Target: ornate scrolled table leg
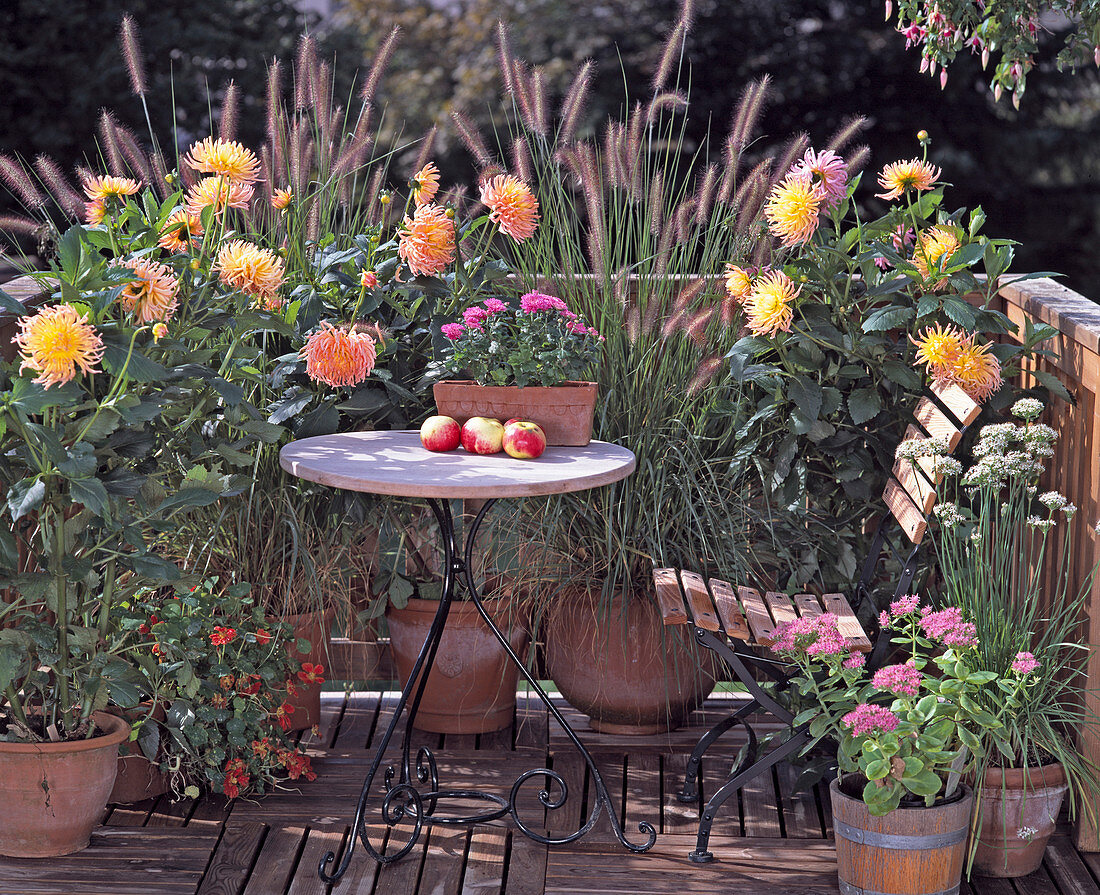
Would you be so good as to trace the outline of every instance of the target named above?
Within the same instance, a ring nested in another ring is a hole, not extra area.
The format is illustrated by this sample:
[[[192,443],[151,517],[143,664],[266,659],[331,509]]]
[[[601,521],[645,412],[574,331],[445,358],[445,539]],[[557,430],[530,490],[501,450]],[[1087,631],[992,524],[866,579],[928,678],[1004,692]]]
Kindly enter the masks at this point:
[[[406,855],[417,842],[425,824],[462,824],[483,823],[510,815],[519,830],[535,841],[551,845],[573,842],[592,830],[605,808],[616,839],[628,850],[638,853],[648,851],[656,841],[656,829],[646,821],[637,824],[644,841],[630,842],[618,820],[618,813],[592,757],[569,724],[511,646],[482,603],[473,574],[473,553],[477,532],[495,500],[487,500],[474,519],[465,537],[464,550],[459,554],[453,517],[448,503],[434,498],[427,500],[439,524],[444,552],[443,583],[440,605],[364,781],[354,817],[351,838],[338,866],[328,872],[336,857],[334,852],[325,853],[317,870],[324,883],[337,884],[349,866],[357,842],[361,842],[369,857],[380,863],[390,863]],[[535,768],[518,776],[507,798],[476,790],[439,789],[436,761],[432,751],[422,746],[412,761],[411,734],[429,672],[433,664],[458,581],[464,585],[471,601],[510,659],[561,726],[586,763],[596,792],[589,818],[575,832],[555,838],[545,837],[520,817],[517,799],[524,784],[540,777],[545,781],[537,799],[548,810],[562,809],[571,795],[563,778],[550,768]],[[403,732],[400,764],[388,766],[382,778],[386,788],[381,808],[382,821],[394,831],[403,821],[413,825],[401,836],[390,835],[388,843],[400,843],[394,851],[379,850],[370,842],[366,820],[367,806],[383,757],[407,707],[408,711]],[[458,816],[436,815],[440,799],[482,800],[492,806],[483,812]],[[422,792],[416,784],[430,787]]]

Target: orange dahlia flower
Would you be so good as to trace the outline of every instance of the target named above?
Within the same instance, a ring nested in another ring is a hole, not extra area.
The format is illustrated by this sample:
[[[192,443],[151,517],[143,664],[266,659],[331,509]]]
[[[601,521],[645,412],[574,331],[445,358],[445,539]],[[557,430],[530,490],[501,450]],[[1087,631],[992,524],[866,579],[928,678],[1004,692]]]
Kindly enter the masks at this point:
[[[879,185],[887,192],[876,194],[878,198],[889,200],[898,198],[910,190],[919,192],[932,189],[941,174],[940,169],[924,161],[913,159],[891,163],[885,166],[878,179]]]
[[[224,176],[236,184],[251,184],[259,178],[260,164],[254,153],[238,142],[226,141],[219,138],[209,137],[193,144],[190,149],[190,154],[184,158],[184,163],[193,169],[202,173]]]
[[[284,280],[285,272],[283,260],[270,250],[260,248],[245,240],[232,240],[220,249],[214,266],[222,282],[254,298],[270,310],[281,305],[277,292]]]
[[[96,365],[102,357],[104,347],[101,339],[92,326],[88,324],[86,315],[81,315],[70,305],[57,305],[42,308],[37,314],[21,318],[19,322],[20,331],[14,339],[22,360],[20,372],[28,368],[40,374],[34,381],[48,389],[53,385],[62,385],[75,378],[77,366],[86,374],[98,372]]]
[[[181,253],[189,251],[192,246],[192,239],[202,235],[203,230],[200,218],[184,209],[179,209],[168,218],[158,240],[158,245],[167,251]]]
[[[227,208],[247,209],[253,195],[253,188],[250,184],[237,182],[221,176],[211,176],[203,179],[187,193],[185,205],[188,213],[199,216],[204,208],[212,206],[218,214]]]
[[[105,175],[103,176],[92,176],[83,180],[84,191],[90,200],[120,199],[125,196],[136,194],[140,188],[139,182],[129,178]]]
[[[406,217],[399,232],[398,253],[414,276],[430,276],[440,273],[455,259],[455,229],[453,221],[441,207],[431,204],[416,207],[412,218]]]
[[[103,199],[96,199],[85,203],[85,222],[90,226],[95,226],[101,224],[105,218],[106,214],[106,207]]]
[[[932,227],[920,234],[912,261],[926,283],[933,275],[933,268],[937,267],[942,259],[949,259],[958,249],[960,245],[959,239],[953,230],[943,227]],[[947,286],[947,278],[942,278],[929,286],[935,292]]]
[[[499,225],[500,229],[519,243],[531,237],[536,230],[539,219],[537,200],[527,185],[513,175],[499,175],[489,179],[482,185],[480,199],[490,210],[490,219]]]
[[[374,338],[364,332],[356,332],[354,325],[349,329],[338,328],[327,322],[323,322],[320,329],[311,335],[300,352],[300,357],[306,361],[306,373],[312,379],[334,387],[345,386],[354,386],[366,379],[374,368],[377,354]]]
[[[271,204],[277,210],[286,210],[290,205],[293,199],[293,191],[289,188],[285,189],[276,189],[271,196]]]
[[[134,272],[134,278],[123,290],[120,296],[120,301],[125,309],[133,313],[136,320],[142,324],[170,320],[177,306],[179,283],[169,267],[161,263],[145,258],[137,258],[124,261],[125,266],[132,268]]]
[[[432,202],[439,188],[440,176],[439,168],[433,163],[429,162],[412,177],[412,192],[415,205],[420,206]]]
[[[1000,363],[990,351],[991,344],[977,344],[973,336],[969,336],[963,343],[941,378],[946,378],[956,383],[974,400],[980,402],[984,401],[997,391],[1003,383]]]
[[[725,286],[727,294],[740,304],[744,304],[751,296],[753,285],[752,279],[748,272],[736,265],[727,264],[724,274],[725,278]]]

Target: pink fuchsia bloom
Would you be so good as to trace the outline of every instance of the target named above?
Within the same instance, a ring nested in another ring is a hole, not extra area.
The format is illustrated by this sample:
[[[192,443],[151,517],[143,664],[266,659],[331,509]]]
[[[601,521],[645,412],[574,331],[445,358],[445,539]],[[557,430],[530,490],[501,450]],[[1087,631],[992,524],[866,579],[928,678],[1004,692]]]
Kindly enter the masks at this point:
[[[886,666],[880,669],[873,676],[872,683],[876,688],[894,693],[895,695],[914,696],[918,692],[922,677],[921,673],[910,663]]]
[[[859,669],[864,667],[866,663],[866,655],[861,652],[854,652],[842,663],[844,668],[849,669]]]
[[[449,323],[441,326],[441,332],[448,340],[455,341],[462,337],[466,330],[463,325],[456,323]]]
[[[924,607],[920,621],[920,626],[926,636],[939,641],[948,646],[955,647],[965,647],[977,645],[976,628],[973,623],[964,622],[959,607],[951,607],[938,611],[932,611],[930,607]]]
[[[842,717],[841,722],[850,732],[852,736],[861,736],[871,733],[893,731],[898,727],[900,720],[893,712],[882,706],[864,703],[858,706],[852,711]]]
[[[486,300],[483,304],[484,309],[490,314],[502,312],[507,309],[507,305],[499,299],[491,298]]]
[[[530,292],[521,297],[520,302],[522,313],[530,314],[545,310],[555,310],[560,312],[569,311],[568,307],[564,301],[557,297],[537,292]]]
[[[1026,675],[1031,673],[1038,669],[1040,664],[1035,658],[1031,652],[1022,651],[1017,653],[1011,665],[1012,671],[1020,675]]]
[[[821,209],[827,213],[837,207],[846,198],[848,182],[848,169],[844,159],[829,149],[817,153],[812,149],[808,149],[802,159],[792,170],[792,174],[809,179],[814,189],[821,198]]]

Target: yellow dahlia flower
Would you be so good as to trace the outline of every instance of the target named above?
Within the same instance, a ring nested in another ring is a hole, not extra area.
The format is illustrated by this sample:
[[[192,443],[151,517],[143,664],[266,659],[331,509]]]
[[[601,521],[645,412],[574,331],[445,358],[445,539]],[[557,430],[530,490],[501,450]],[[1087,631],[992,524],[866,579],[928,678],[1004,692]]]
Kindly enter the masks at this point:
[[[918,242],[912,261],[926,283],[933,275],[933,269],[938,266],[941,259],[949,259],[958,249],[960,245],[959,239],[953,230],[943,227],[933,227],[919,234]],[[933,292],[941,289],[948,283],[945,277],[930,285]]]
[[[940,169],[924,161],[912,159],[892,163],[885,166],[878,179],[879,185],[887,192],[876,194],[879,198],[890,200],[898,198],[910,190],[919,192],[932,189],[941,174]]]
[[[998,391],[1003,383],[1000,364],[996,357],[990,352],[991,344],[978,345],[972,335],[964,341],[952,362],[945,369],[941,378],[955,382],[975,401],[982,402]]]
[[[259,178],[260,164],[254,153],[238,142],[226,141],[219,138],[209,137],[193,144],[190,149],[190,154],[184,158],[184,163],[193,169],[202,173],[224,176],[236,184],[251,184]]]
[[[751,296],[753,285],[752,279],[749,273],[737,265],[727,264],[724,272],[726,293],[740,304],[744,304]]]
[[[746,323],[754,335],[773,335],[779,331],[789,331],[793,318],[793,302],[800,292],[802,287],[796,289],[792,281],[782,271],[775,271],[763,275],[758,279],[751,294],[744,305],[747,317]]]
[[[376,347],[374,339],[365,332],[355,332],[354,326],[350,329],[337,328],[328,322],[323,322],[320,329],[309,337],[299,356],[306,361],[306,372],[311,379],[336,387],[357,385],[369,376],[374,367],[376,359]]]
[[[398,253],[414,276],[430,276],[440,273],[455,259],[455,230],[453,220],[448,217],[445,210],[433,204],[426,204],[416,208],[412,218],[406,217],[399,231]]]
[[[231,179],[220,176],[211,176],[205,178],[189,190],[186,197],[185,206],[189,214],[199,216],[204,208],[212,206],[219,215],[225,208],[247,209],[253,195],[253,187],[249,184],[236,182]]]
[[[290,205],[293,199],[293,191],[288,187],[287,189],[276,189],[271,196],[271,203],[274,209],[282,211],[286,210]]]
[[[482,203],[489,207],[491,220],[499,225],[500,229],[518,242],[526,240],[535,232],[539,220],[538,201],[526,184],[512,175],[499,175],[489,179],[482,185],[480,197]]]
[[[439,188],[440,174],[439,170],[434,163],[429,162],[412,177],[412,193],[415,205],[420,206],[432,202]]]
[[[769,223],[769,231],[780,239],[784,246],[792,247],[809,241],[817,229],[823,194],[817,190],[809,176],[789,176],[773,189],[765,206],[764,213]]]
[[[222,282],[254,298],[268,310],[276,309],[282,305],[277,293],[284,280],[285,273],[283,260],[270,250],[260,248],[244,240],[233,240],[222,247],[217,256],[215,267]]]
[[[125,266],[133,269],[135,279],[125,286],[120,296],[121,303],[126,310],[132,312],[136,321],[142,324],[170,320],[177,306],[179,283],[169,267],[161,263],[145,258],[136,258],[124,261]]]
[[[43,307],[37,314],[21,318],[19,322],[20,331],[14,339],[22,360],[20,372],[28,368],[40,374],[33,381],[49,389],[53,384],[62,385],[75,378],[77,366],[86,374],[98,372],[96,365],[102,357],[104,347],[101,339],[92,326],[87,323],[87,315],[81,315],[69,305]]]
[[[84,191],[90,200],[120,199],[125,196],[136,194],[141,187],[139,182],[129,178],[105,175],[103,176],[92,176],[83,180]]]
[[[937,324],[935,328],[930,327],[916,338],[910,336],[910,341],[917,346],[916,361],[926,366],[933,376],[937,370],[942,370],[952,363],[967,337],[963,331],[951,326],[944,328],[942,324]]]

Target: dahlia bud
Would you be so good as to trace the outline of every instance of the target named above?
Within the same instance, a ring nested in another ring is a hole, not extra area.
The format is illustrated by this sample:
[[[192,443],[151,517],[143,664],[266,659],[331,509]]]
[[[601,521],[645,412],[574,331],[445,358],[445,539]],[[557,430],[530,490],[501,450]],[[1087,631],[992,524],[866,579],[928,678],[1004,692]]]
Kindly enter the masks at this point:
[[[930,142],[929,132],[923,129],[917,132],[917,137],[918,141],[923,144]]]
[[[892,0],[886,0],[885,5],[885,21],[889,21],[892,15]]]

